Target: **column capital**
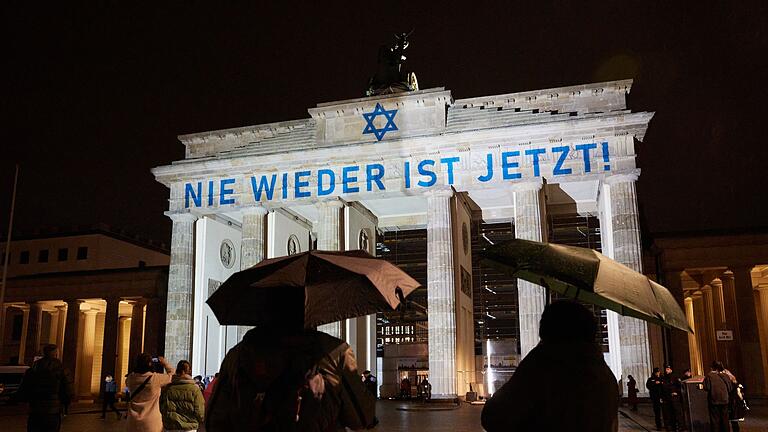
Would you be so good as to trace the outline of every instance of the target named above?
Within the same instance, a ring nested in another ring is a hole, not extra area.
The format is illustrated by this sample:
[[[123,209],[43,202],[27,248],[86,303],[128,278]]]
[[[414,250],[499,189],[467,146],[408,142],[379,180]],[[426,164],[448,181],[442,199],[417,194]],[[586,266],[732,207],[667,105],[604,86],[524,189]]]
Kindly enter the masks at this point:
[[[699,288],[703,292],[711,292],[712,290],[712,288],[710,284],[706,284]]]
[[[512,192],[535,191],[539,191],[544,185],[544,180],[540,178],[536,180],[513,183],[510,188]]]
[[[198,216],[188,212],[181,213],[165,213],[174,223],[181,223],[185,222],[194,223],[198,218]]]
[[[611,175],[604,178],[603,182],[610,185],[620,183],[634,182],[638,180],[640,173],[640,169],[636,169],[625,172]]]
[[[763,282],[765,283],[761,283],[753,288],[756,290],[762,293],[768,293],[768,283]]]
[[[734,274],[731,270],[727,270],[720,276],[720,280],[722,281],[729,280],[733,280],[734,278]]]
[[[264,216],[268,214],[269,210],[265,206],[261,205],[253,205],[255,206],[244,207],[240,210],[243,216],[249,215],[260,216]]]
[[[710,281],[710,285],[714,287],[722,287],[723,283],[723,281],[719,278],[715,278]]]
[[[55,306],[55,310],[56,309],[59,311],[64,311],[66,309],[67,305],[66,304],[64,305],[59,305]]]

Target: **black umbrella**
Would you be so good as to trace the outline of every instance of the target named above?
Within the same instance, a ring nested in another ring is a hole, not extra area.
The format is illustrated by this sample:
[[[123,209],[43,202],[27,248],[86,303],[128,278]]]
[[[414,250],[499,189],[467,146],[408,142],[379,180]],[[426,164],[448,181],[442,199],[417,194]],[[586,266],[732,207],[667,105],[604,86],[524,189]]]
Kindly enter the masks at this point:
[[[250,268],[233,274],[208,298],[207,302],[221,325],[246,325],[255,326],[273,322],[283,322],[289,319],[302,320],[306,328],[381,311],[396,309],[402,300],[418,287],[419,283],[391,263],[373,257],[364,251],[331,252],[320,251],[312,251],[290,256],[265,260]]]
[[[569,298],[576,299],[611,310],[626,316],[630,316],[661,325],[692,332],[683,311],[667,289],[643,275],[591,249],[518,239],[491,246],[482,252],[485,262],[513,276],[544,286]]]

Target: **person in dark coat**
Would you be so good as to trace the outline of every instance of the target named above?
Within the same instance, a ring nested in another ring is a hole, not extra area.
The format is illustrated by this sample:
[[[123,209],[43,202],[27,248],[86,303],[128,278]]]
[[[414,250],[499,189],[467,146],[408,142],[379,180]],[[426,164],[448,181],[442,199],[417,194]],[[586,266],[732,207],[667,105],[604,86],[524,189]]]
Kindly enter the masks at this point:
[[[366,390],[357,370],[356,360],[349,344],[322,332],[283,325],[257,327],[248,331],[241,342],[231,349],[224,359],[214,392],[207,407],[205,426],[207,432],[258,430],[320,431],[369,428],[375,425],[375,397]]]
[[[723,373],[724,369],[723,365],[718,361],[714,361],[711,367],[711,371],[705,376],[704,383],[704,387],[708,395],[708,403],[710,423],[710,430],[713,432],[728,432],[730,429],[728,419],[728,409],[730,398],[730,394],[733,388],[730,378]]]
[[[377,379],[369,370],[365,370],[363,374],[363,381],[367,390],[377,399]]]
[[[617,380],[604,361],[602,352],[595,339],[597,326],[593,314],[582,305],[571,301],[558,301],[546,306],[541,318],[539,333],[541,341],[521,362],[513,376],[485,404],[481,418],[482,425],[487,432],[528,431],[577,431],[606,432],[618,430],[618,397]],[[563,386],[562,376],[558,371],[579,371],[569,375],[567,386]]]
[[[662,399],[664,420],[667,431],[677,431],[684,428],[682,413],[682,384],[679,378],[674,374],[671,365],[665,366],[665,373],[662,379]]]
[[[111,374],[106,374],[103,385],[102,402],[102,412],[100,419],[106,419],[106,411],[108,407],[116,414],[119,421],[123,416],[115,406],[116,401],[117,385]]]
[[[25,374],[18,392],[18,398],[29,402],[29,414],[27,426],[27,432],[56,432],[60,430],[63,411],[63,406],[68,403],[74,396],[74,390],[71,376],[58,358],[58,349],[56,345],[48,344],[43,349],[43,357],[35,362]]]
[[[652,402],[653,409],[656,428],[657,430],[661,430],[662,426],[662,400],[663,386],[660,368],[655,367],[651,376],[646,382],[646,387],[649,391],[649,396]]]
[[[637,388],[637,383],[632,375],[628,375],[627,387],[628,389],[628,403],[632,411],[637,411],[638,398],[637,395],[639,390]]]

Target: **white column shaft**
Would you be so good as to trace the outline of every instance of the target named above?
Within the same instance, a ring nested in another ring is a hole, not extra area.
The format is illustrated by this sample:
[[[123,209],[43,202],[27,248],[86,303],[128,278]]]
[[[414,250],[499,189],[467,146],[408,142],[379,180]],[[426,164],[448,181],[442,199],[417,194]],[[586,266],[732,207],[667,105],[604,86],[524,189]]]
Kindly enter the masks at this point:
[[[191,359],[192,349],[192,303],[194,296],[194,225],[196,217],[190,214],[179,214],[170,216],[173,221],[167,302],[166,322],[165,355],[172,365],[183,359]]]
[[[429,379],[432,384],[432,393],[434,398],[455,398],[457,390],[456,375],[456,325],[454,268],[450,203],[452,191],[438,191],[429,195],[427,202],[427,255],[429,356]]]
[[[261,206],[257,206],[244,210],[242,222],[241,252],[240,269],[242,270],[250,268],[265,259],[265,242],[266,244],[265,231],[267,210]],[[241,341],[246,332],[252,328],[251,326],[237,326],[238,337],[238,341]]]
[[[338,251],[342,249],[341,240],[341,210],[344,205],[342,201],[338,200],[319,202],[318,205],[319,217],[317,231],[317,250]],[[340,339],[344,339],[343,322],[334,322],[318,326],[318,330],[326,333]]]
[[[520,336],[520,359],[524,358],[539,342],[539,324],[546,302],[546,291],[540,286],[518,278],[517,286],[518,292],[518,305]],[[514,194],[515,214],[514,226],[516,238],[537,241],[545,240],[540,198],[540,190],[542,183],[526,185],[522,188],[515,190]]]
[[[609,201],[611,217],[612,245],[613,259],[637,271],[642,273],[642,249],[640,239],[640,231],[635,184],[636,176],[620,176],[609,184]],[[619,316],[619,324],[622,376],[646,377],[651,375],[651,363],[648,337],[647,324],[635,318]]]

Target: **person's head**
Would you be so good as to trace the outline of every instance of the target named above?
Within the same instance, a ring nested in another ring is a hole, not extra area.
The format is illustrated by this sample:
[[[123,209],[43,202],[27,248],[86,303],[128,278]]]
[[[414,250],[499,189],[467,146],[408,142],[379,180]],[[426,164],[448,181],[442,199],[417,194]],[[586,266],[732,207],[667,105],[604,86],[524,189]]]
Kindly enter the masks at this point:
[[[137,355],[134,361],[133,371],[137,373],[144,373],[149,372],[153,370],[153,364],[151,355],[145,353],[141,353]]]
[[[723,372],[725,368],[724,367],[721,361],[713,361],[712,365],[711,366],[712,371],[719,372]]]
[[[633,376],[632,375],[628,375],[628,380],[634,380]]]
[[[653,371],[653,375],[657,377],[659,377],[661,374],[660,368],[656,367],[654,367]]]
[[[194,380],[197,382],[201,382],[203,380],[202,376],[198,375],[194,377]]]
[[[45,358],[57,358],[58,356],[58,347],[54,344],[46,344],[42,350],[44,359]]]
[[[686,369],[684,372],[684,376],[689,377],[693,376],[692,375],[691,371],[690,369]]]
[[[562,300],[550,304],[545,307],[540,321],[539,334],[542,341],[555,343],[574,342],[594,343],[596,334],[597,327],[595,319],[592,313],[582,305],[574,301],[566,300]]]
[[[671,365],[666,365],[665,368],[665,372],[666,374],[670,374],[674,371],[673,370]]]
[[[185,360],[182,360],[177,363],[176,372],[176,374],[180,376],[183,375],[191,375],[192,370],[191,369],[191,365],[189,361]]]
[[[110,382],[114,379],[113,378],[112,374],[108,373],[107,375],[106,373],[105,380],[106,382]]]

